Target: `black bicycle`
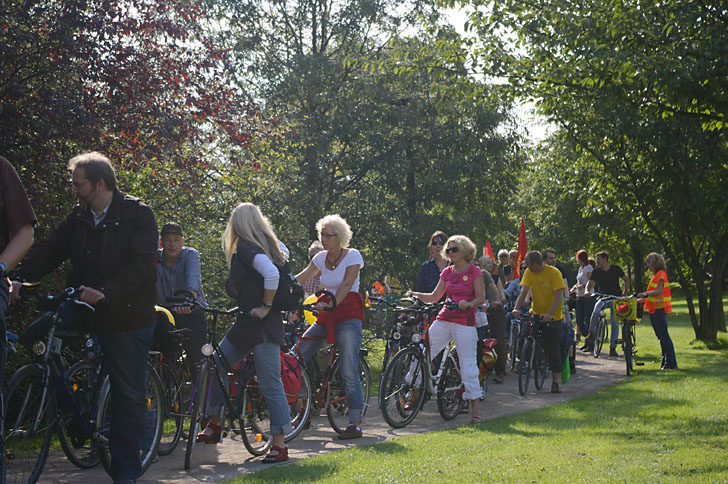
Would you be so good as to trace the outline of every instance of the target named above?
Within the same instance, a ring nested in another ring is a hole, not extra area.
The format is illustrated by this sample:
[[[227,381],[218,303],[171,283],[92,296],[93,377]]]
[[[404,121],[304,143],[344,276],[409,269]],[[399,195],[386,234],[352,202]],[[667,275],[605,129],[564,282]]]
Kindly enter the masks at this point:
[[[83,468],[93,467],[100,461],[107,472],[110,472],[111,458],[108,445],[110,405],[110,386],[98,345],[92,335],[87,341],[85,358],[68,369],[61,352],[65,342],[77,340],[87,334],[87,330],[65,329],[59,314],[64,304],[80,305],[93,312],[93,306],[79,300],[78,289],[68,288],[60,295],[46,297],[38,307],[47,311],[46,318],[39,319],[33,330],[42,332],[42,336],[31,343],[31,350],[36,361],[17,370],[10,380],[6,397],[6,481],[12,483],[35,483],[40,475],[48,455],[53,433],[57,429],[59,441],[64,452],[74,465]],[[161,432],[162,388],[154,370],[147,366],[147,419],[146,432],[140,452],[143,473],[151,464],[156,454]]]
[[[519,392],[522,396],[527,393],[532,374],[537,391],[542,388],[549,370],[544,347],[542,342],[545,335],[546,327],[540,316],[527,313],[523,313],[520,318],[523,323],[530,323],[527,327],[527,332],[521,351],[518,365],[519,387]]]

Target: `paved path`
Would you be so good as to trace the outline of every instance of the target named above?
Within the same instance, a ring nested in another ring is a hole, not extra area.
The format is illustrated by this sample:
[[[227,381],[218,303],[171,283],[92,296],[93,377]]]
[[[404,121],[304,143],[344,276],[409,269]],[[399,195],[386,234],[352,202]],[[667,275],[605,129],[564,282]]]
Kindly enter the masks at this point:
[[[580,356],[577,356],[577,371],[569,383],[563,386],[561,394],[550,394],[548,383],[541,392],[536,392],[532,382],[528,394],[522,398],[518,392],[517,376],[508,374],[503,385],[489,383],[489,395],[481,405],[481,414],[486,420],[539,408],[596,392],[623,379],[625,370],[623,358],[602,357],[598,359]],[[240,438],[226,439],[221,445],[197,445],[193,457],[193,467],[188,473],[183,469],[185,446],[183,440],[172,455],[159,458],[137,483],[142,484],[214,483],[244,473],[260,470],[262,465],[246,451]],[[389,427],[384,421],[378,408],[370,407],[363,422],[364,437],[351,441],[338,441],[325,416],[315,418],[311,430],[306,430],[296,439],[289,443],[291,460],[298,460],[350,447],[387,441],[397,437],[450,428],[469,423],[470,415],[461,415],[451,421],[444,421],[439,415],[435,401],[431,399],[408,427],[396,430]],[[101,467],[83,471],[76,468],[59,452],[54,452],[49,458],[39,483],[44,484],[56,484],[85,482],[96,483],[112,482]],[[377,401],[372,397],[370,404]]]

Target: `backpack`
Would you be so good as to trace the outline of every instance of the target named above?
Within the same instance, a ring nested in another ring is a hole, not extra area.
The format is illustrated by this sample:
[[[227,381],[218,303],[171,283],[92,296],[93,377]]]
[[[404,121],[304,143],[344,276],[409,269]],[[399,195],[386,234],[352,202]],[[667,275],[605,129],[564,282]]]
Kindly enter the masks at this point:
[[[281,379],[288,403],[292,404],[297,401],[299,392],[301,387],[301,368],[297,359],[293,356],[282,351],[280,352],[281,364]]]
[[[304,297],[304,290],[302,286],[296,279],[292,272],[289,261],[287,261],[281,266],[277,266],[279,273],[279,281],[277,290],[272,304],[277,310],[284,311],[293,311],[300,308]]]

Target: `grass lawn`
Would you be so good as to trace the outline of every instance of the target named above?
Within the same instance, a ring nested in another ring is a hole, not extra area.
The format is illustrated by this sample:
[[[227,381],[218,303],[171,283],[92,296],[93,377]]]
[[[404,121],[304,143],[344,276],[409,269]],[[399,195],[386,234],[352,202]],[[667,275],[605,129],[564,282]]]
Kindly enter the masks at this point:
[[[668,327],[676,348],[679,371],[659,371],[660,348],[646,315],[637,328],[638,361],[644,361],[646,365],[636,367],[636,376],[596,394],[538,410],[455,429],[396,439],[390,442],[336,452],[243,476],[229,482],[242,483],[411,483],[574,482],[728,482],[728,349],[712,350],[699,343],[691,344],[694,336],[684,301],[677,299],[674,313],[668,317]],[[721,333],[719,347],[728,348],[728,337]]]

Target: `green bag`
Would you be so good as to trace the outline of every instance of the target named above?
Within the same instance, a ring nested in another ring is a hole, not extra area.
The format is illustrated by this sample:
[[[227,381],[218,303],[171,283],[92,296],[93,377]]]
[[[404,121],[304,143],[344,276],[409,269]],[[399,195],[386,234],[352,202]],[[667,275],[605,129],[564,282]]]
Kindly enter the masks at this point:
[[[561,380],[562,384],[563,384],[567,383],[570,379],[571,374],[570,369],[570,356],[567,356],[567,357],[562,368],[561,376]]]

